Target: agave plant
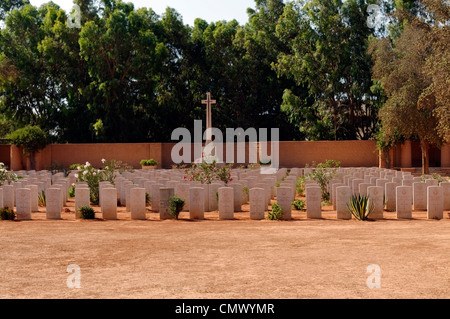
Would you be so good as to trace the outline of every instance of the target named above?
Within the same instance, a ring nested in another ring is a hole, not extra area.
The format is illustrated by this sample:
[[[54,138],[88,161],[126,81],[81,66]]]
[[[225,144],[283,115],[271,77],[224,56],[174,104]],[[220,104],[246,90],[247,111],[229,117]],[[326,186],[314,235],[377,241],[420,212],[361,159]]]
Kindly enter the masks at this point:
[[[369,196],[353,195],[350,200],[350,201],[347,205],[348,209],[353,216],[358,220],[362,221],[367,220],[369,216],[374,210],[374,205],[372,201],[370,200]]]
[[[42,190],[41,193],[38,193],[38,205],[42,207],[45,207],[46,205],[46,195],[44,190]]]

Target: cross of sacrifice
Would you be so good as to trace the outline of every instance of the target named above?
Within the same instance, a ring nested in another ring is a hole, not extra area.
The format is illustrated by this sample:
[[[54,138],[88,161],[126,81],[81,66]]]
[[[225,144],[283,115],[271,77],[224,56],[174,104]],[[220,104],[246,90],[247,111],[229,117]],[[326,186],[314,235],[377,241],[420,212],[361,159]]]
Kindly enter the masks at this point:
[[[211,141],[212,136],[211,131],[212,125],[211,106],[212,104],[216,104],[216,100],[212,100],[211,97],[211,93],[209,92],[207,92],[207,99],[201,101],[202,104],[206,104],[207,105],[206,110],[206,145],[210,143]]]

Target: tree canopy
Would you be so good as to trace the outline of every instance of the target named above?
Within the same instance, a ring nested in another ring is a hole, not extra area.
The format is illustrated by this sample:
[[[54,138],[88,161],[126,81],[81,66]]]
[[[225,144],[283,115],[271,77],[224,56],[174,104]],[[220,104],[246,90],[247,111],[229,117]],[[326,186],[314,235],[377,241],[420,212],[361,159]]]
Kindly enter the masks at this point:
[[[74,0],[81,10],[81,28],[69,27],[67,13],[51,1],[37,8],[26,0],[9,0],[0,4],[0,124],[0,138],[18,128],[30,125],[40,126],[53,142],[169,142],[173,130],[178,127],[193,129],[194,119],[205,119],[205,110],[201,102],[209,91],[217,102],[213,108],[213,125],[221,129],[228,127],[279,127],[281,140],[331,140],[372,139],[377,136],[415,138],[437,145],[450,139],[449,84],[449,5],[439,0],[385,0],[381,2],[382,12],[388,17],[371,29],[367,23],[369,4],[376,4],[377,0],[308,0],[287,2],[280,0],[255,0],[255,6],[247,10],[248,22],[241,26],[236,20],[208,22],[198,18],[193,26],[185,25],[179,13],[170,7],[159,17],[151,8],[136,9],[133,4],[115,0]],[[384,134],[378,133],[382,125]]]

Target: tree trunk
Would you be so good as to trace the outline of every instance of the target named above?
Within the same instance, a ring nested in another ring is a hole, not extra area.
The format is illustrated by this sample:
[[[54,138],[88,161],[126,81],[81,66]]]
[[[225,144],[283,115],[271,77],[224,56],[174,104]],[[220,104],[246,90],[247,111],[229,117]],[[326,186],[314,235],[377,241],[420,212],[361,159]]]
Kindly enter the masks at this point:
[[[30,152],[30,170],[35,170],[35,152]]]
[[[422,161],[422,175],[428,174],[430,173],[429,166],[429,142],[425,140],[421,140],[420,145],[421,145]]]

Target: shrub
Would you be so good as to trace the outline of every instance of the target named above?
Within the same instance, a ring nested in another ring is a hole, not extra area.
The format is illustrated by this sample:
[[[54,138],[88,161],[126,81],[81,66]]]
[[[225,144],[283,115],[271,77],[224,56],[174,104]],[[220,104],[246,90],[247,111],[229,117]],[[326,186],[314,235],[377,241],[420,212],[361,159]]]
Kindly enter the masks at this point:
[[[0,162],[0,186],[1,186],[6,183],[9,184],[13,183],[13,182],[17,181],[18,177],[14,172],[10,171],[7,170],[7,168],[3,162]]]
[[[132,167],[127,164],[120,161],[111,160],[109,163],[105,159],[101,159],[104,166],[102,169],[96,169],[88,162],[84,165],[77,166],[76,169],[78,170],[75,176],[77,182],[86,182],[90,190],[90,200],[93,204],[97,205],[99,200],[99,182],[104,181],[108,181],[112,184],[115,184],[116,172],[121,173],[125,171],[132,171]]]
[[[0,220],[14,220],[16,216],[13,210],[8,207],[4,207],[0,209]]]
[[[295,210],[304,210],[305,208],[305,201],[303,200],[296,200],[292,202],[292,205]]]
[[[22,147],[24,152],[30,156],[30,169],[35,169],[35,153],[44,148],[48,143],[47,136],[45,132],[41,128],[37,126],[26,126],[15,131],[7,135],[7,139],[11,140],[13,144],[19,147]]]
[[[81,213],[80,218],[83,219],[95,219],[95,213],[93,208],[87,206],[83,206],[78,209],[78,211]]]
[[[192,163],[190,168],[186,168],[184,171],[185,175],[183,180],[195,181],[199,181],[203,184],[210,184],[215,180],[224,182],[226,184],[232,181],[231,174],[232,167],[234,164],[232,163],[225,165],[219,167],[216,162],[216,158],[210,158],[202,157],[202,161]]]
[[[321,189],[322,196],[322,200],[329,201],[330,195],[327,189],[330,180],[337,176],[337,170],[341,163],[336,161],[331,160],[327,160],[325,163],[321,163],[317,164],[313,163],[312,167],[315,169],[310,173],[305,175],[305,179],[316,181]]]
[[[145,166],[154,166],[158,164],[158,162],[156,160],[152,159],[144,159],[140,161],[140,165]]]
[[[374,209],[374,205],[370,200],[369,196],[353,195],[349,203],[347,203],[347,208],[356,219],[362,221],[367,220],[369,216],[373,211]]]
[[[75,196],[75,184],[72,184],[69,189],[68,191],[68,195],[70,198],[74,198]]]
[[[305,191],[305,177],[303,176],[299,177],[298,176],[296,183],[296,192],[299,196],[303,196]]]
[[[282,208],[281,207],[278,203],[273,203],[272,206],[272,211],[271,209],[268,213],[268,219],[271,220],[281,220],[283,216]]]
[[[181,198],[175,196],[171,196],[169,200],[169,206],[170,214],[176,218],[177,220],[180,213],[184,206],[185,202],[185,200]]]

